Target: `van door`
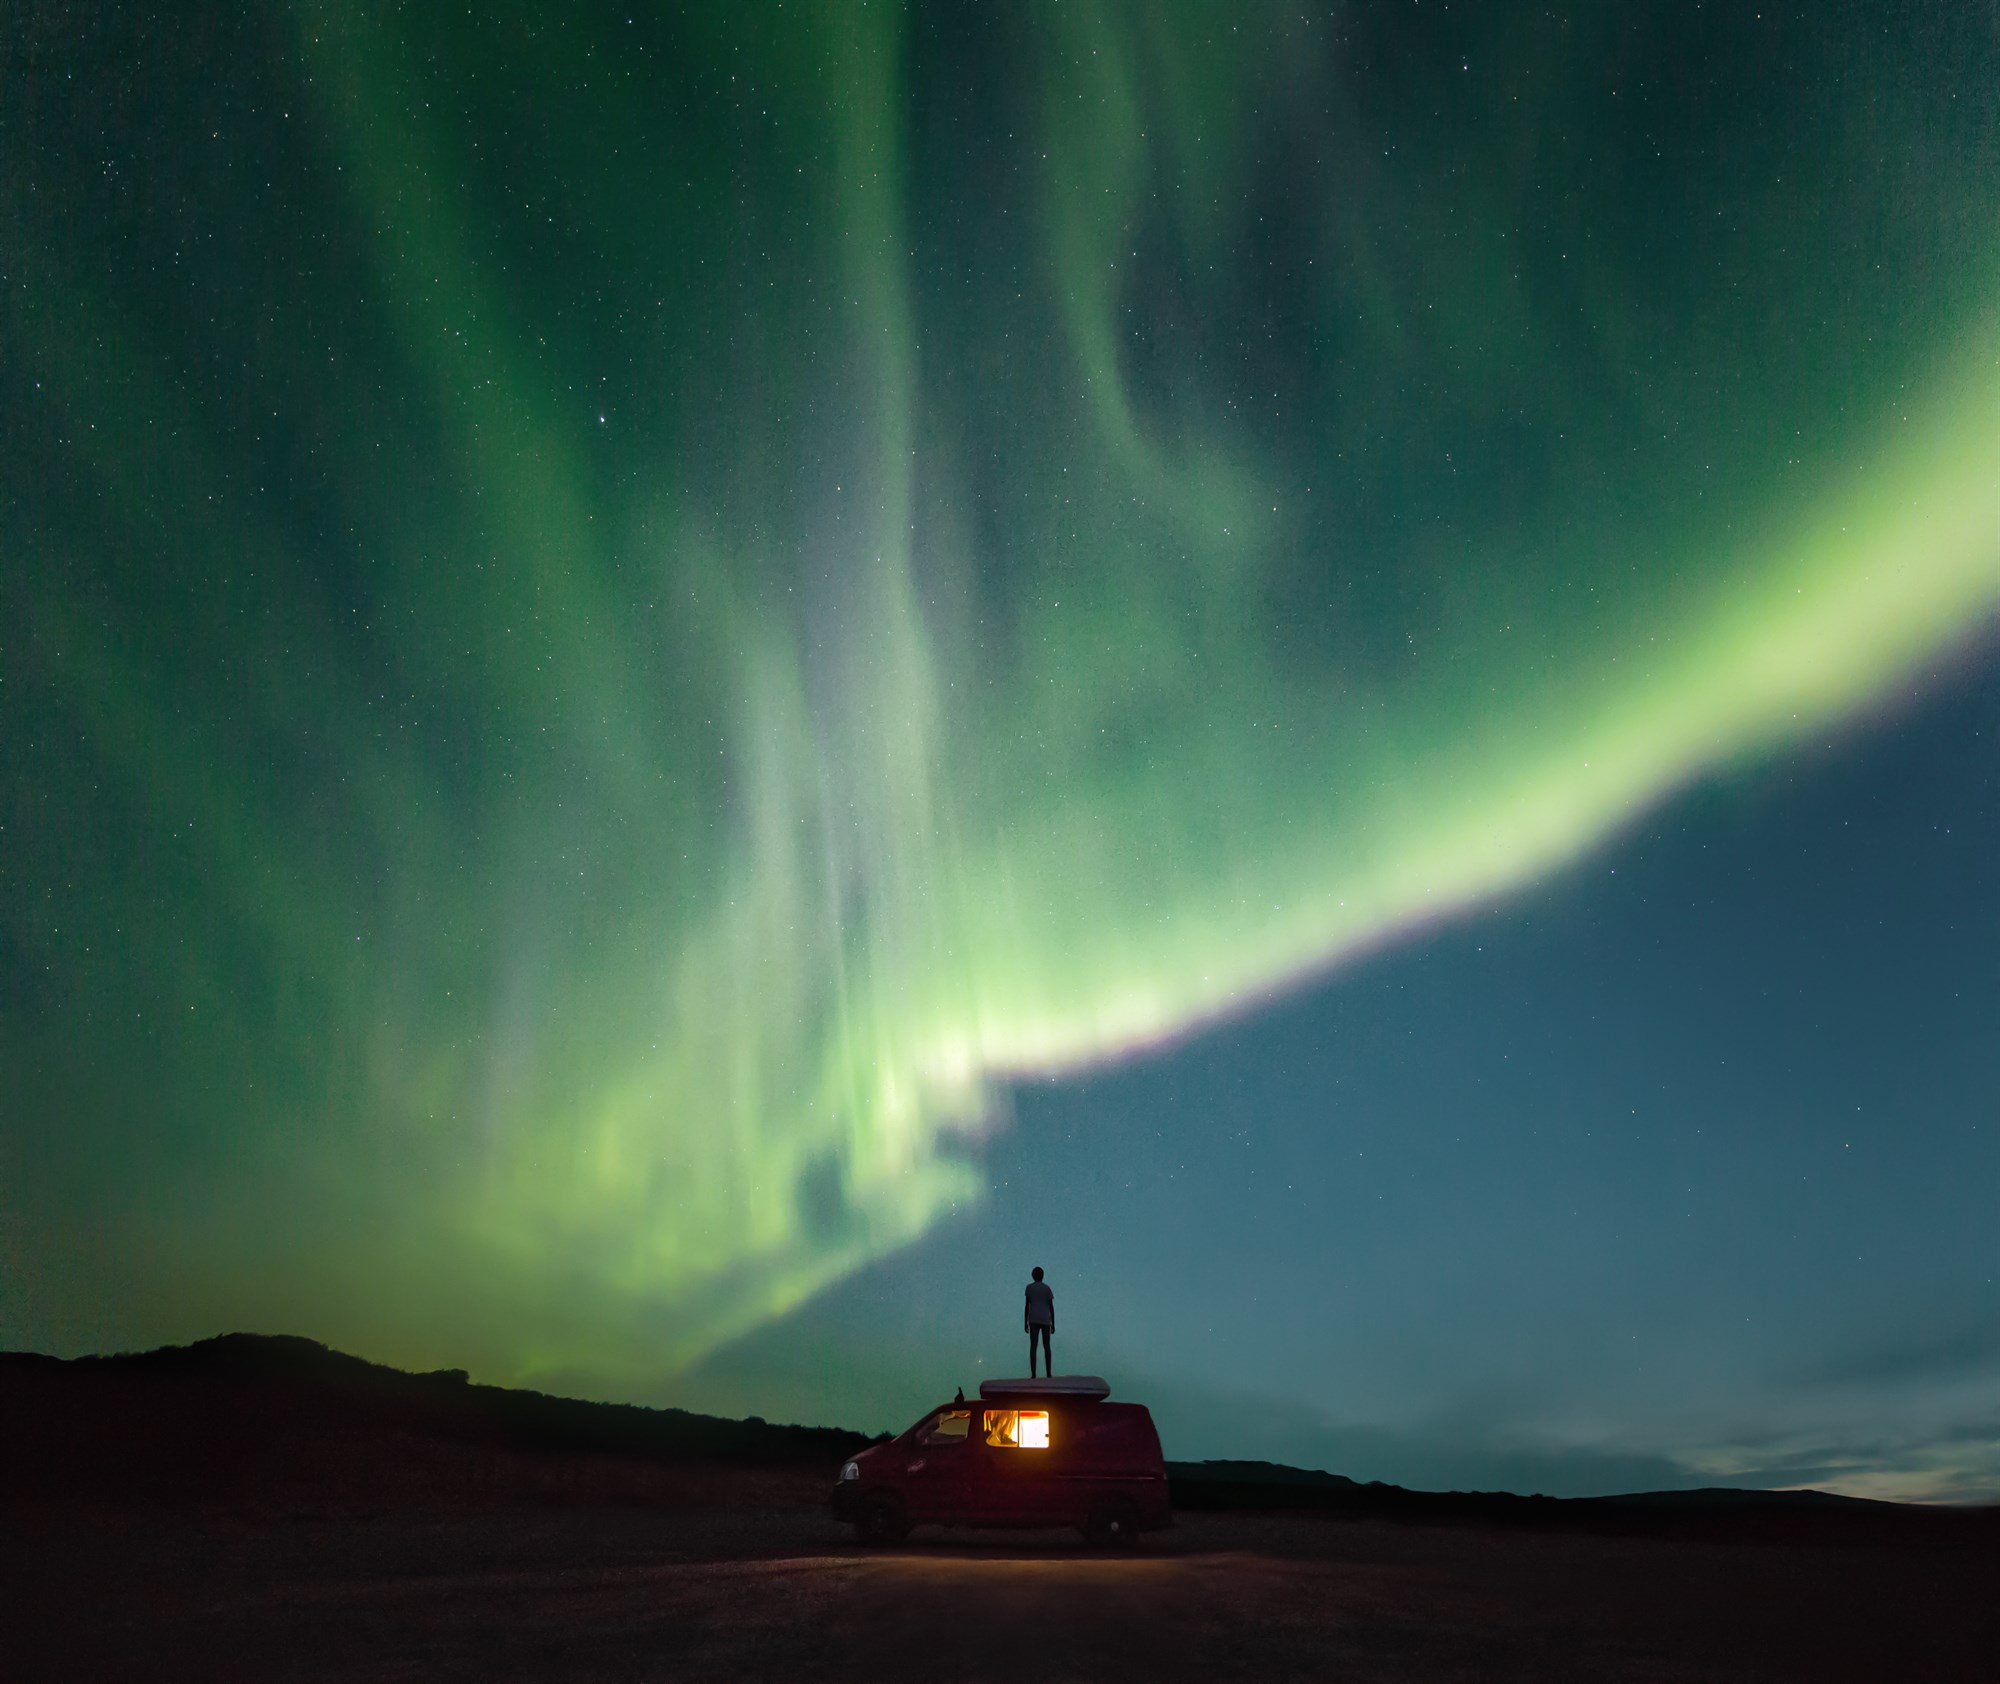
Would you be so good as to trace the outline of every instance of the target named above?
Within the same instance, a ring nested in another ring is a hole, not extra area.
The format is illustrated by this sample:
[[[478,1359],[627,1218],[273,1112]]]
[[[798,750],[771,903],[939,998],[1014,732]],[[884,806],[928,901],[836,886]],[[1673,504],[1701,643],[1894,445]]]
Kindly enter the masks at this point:
[[[969,1406],[948,1406],[923,1421],[904,1448],[902,1466],[896,1471],[910,1522],[960,1525],[975,1524],[977,1505],[973,1494],[977,1476],[974,1410]]]
[[[1066,1493],[1058,1476],[1060,1423],[1047,1404],[1029,1403],[1017,1408],[982,1408],[978,1434],[984,1455],[983,1484],[984,1507],[995,1523],[1022,1525],[1057,1525],[1066,1523]]]

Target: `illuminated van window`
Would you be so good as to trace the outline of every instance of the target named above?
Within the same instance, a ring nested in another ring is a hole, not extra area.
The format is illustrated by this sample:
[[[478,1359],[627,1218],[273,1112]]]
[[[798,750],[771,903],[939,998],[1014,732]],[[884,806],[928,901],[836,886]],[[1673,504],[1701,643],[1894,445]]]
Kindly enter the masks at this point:
[[[944,1410],[919,1432],[919,1440],[925,1444],[962,1441],[967,1438],[970,1430],[971,1411],[967,1409]]]
[[[985,1437],[988,1444],[1000,1448],[1022,1448],[1045,1449],[1050,1446],[1050,1417],[1046,1410],[986,1410],[984,1414]]]

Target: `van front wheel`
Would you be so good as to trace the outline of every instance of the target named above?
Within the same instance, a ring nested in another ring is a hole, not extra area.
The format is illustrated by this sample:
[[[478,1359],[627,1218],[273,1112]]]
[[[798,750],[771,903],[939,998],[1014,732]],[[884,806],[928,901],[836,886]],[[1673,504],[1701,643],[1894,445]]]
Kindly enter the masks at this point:
[[[900,1542],[908,1535],[909,1525],[901,1502],[891,1493],[878,1491],[869,1495],[862,1504],[855,1526],[858,1541],[871,1545],[890,1545]]]
[[[1095,1547],[1106,1549],[1130,1549],[1136,1547],[1139,1531],[1135,1512],[1128,1504],[1112,1501],[1101,1505],[1093,1510],[1085,1529],[1086,1540]]]

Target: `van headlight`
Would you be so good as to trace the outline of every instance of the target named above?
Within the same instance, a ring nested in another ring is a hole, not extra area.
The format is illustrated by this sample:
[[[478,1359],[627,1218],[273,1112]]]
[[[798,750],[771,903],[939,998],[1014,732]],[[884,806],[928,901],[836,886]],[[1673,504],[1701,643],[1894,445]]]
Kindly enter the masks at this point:
[[[843,1465],[839,1477],[842,1482],[857,1480],[860,1476],[858,1461],[850,1460]]]

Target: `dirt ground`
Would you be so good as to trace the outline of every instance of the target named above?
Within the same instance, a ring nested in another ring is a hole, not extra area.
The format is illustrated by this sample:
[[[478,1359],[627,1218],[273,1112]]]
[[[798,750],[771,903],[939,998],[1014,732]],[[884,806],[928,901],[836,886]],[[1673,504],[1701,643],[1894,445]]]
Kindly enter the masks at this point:
[[[1066,1535],[919,1535],[893,1551],[862,1551],[822,1512],[790,1506],[663,1513],[630,1508],[504,1508],[479,1515],[12,1518],[0,1538],[0,1675],[12,1681],[156,1679],[355,1680],[1175,1680],[1749,1680],[1988,1681],[2000,1675],[2000,1607],[1991,1548],[1600,1537],[1306,1517],[1189,1514],[1131,1555],[1097,1555]]]

